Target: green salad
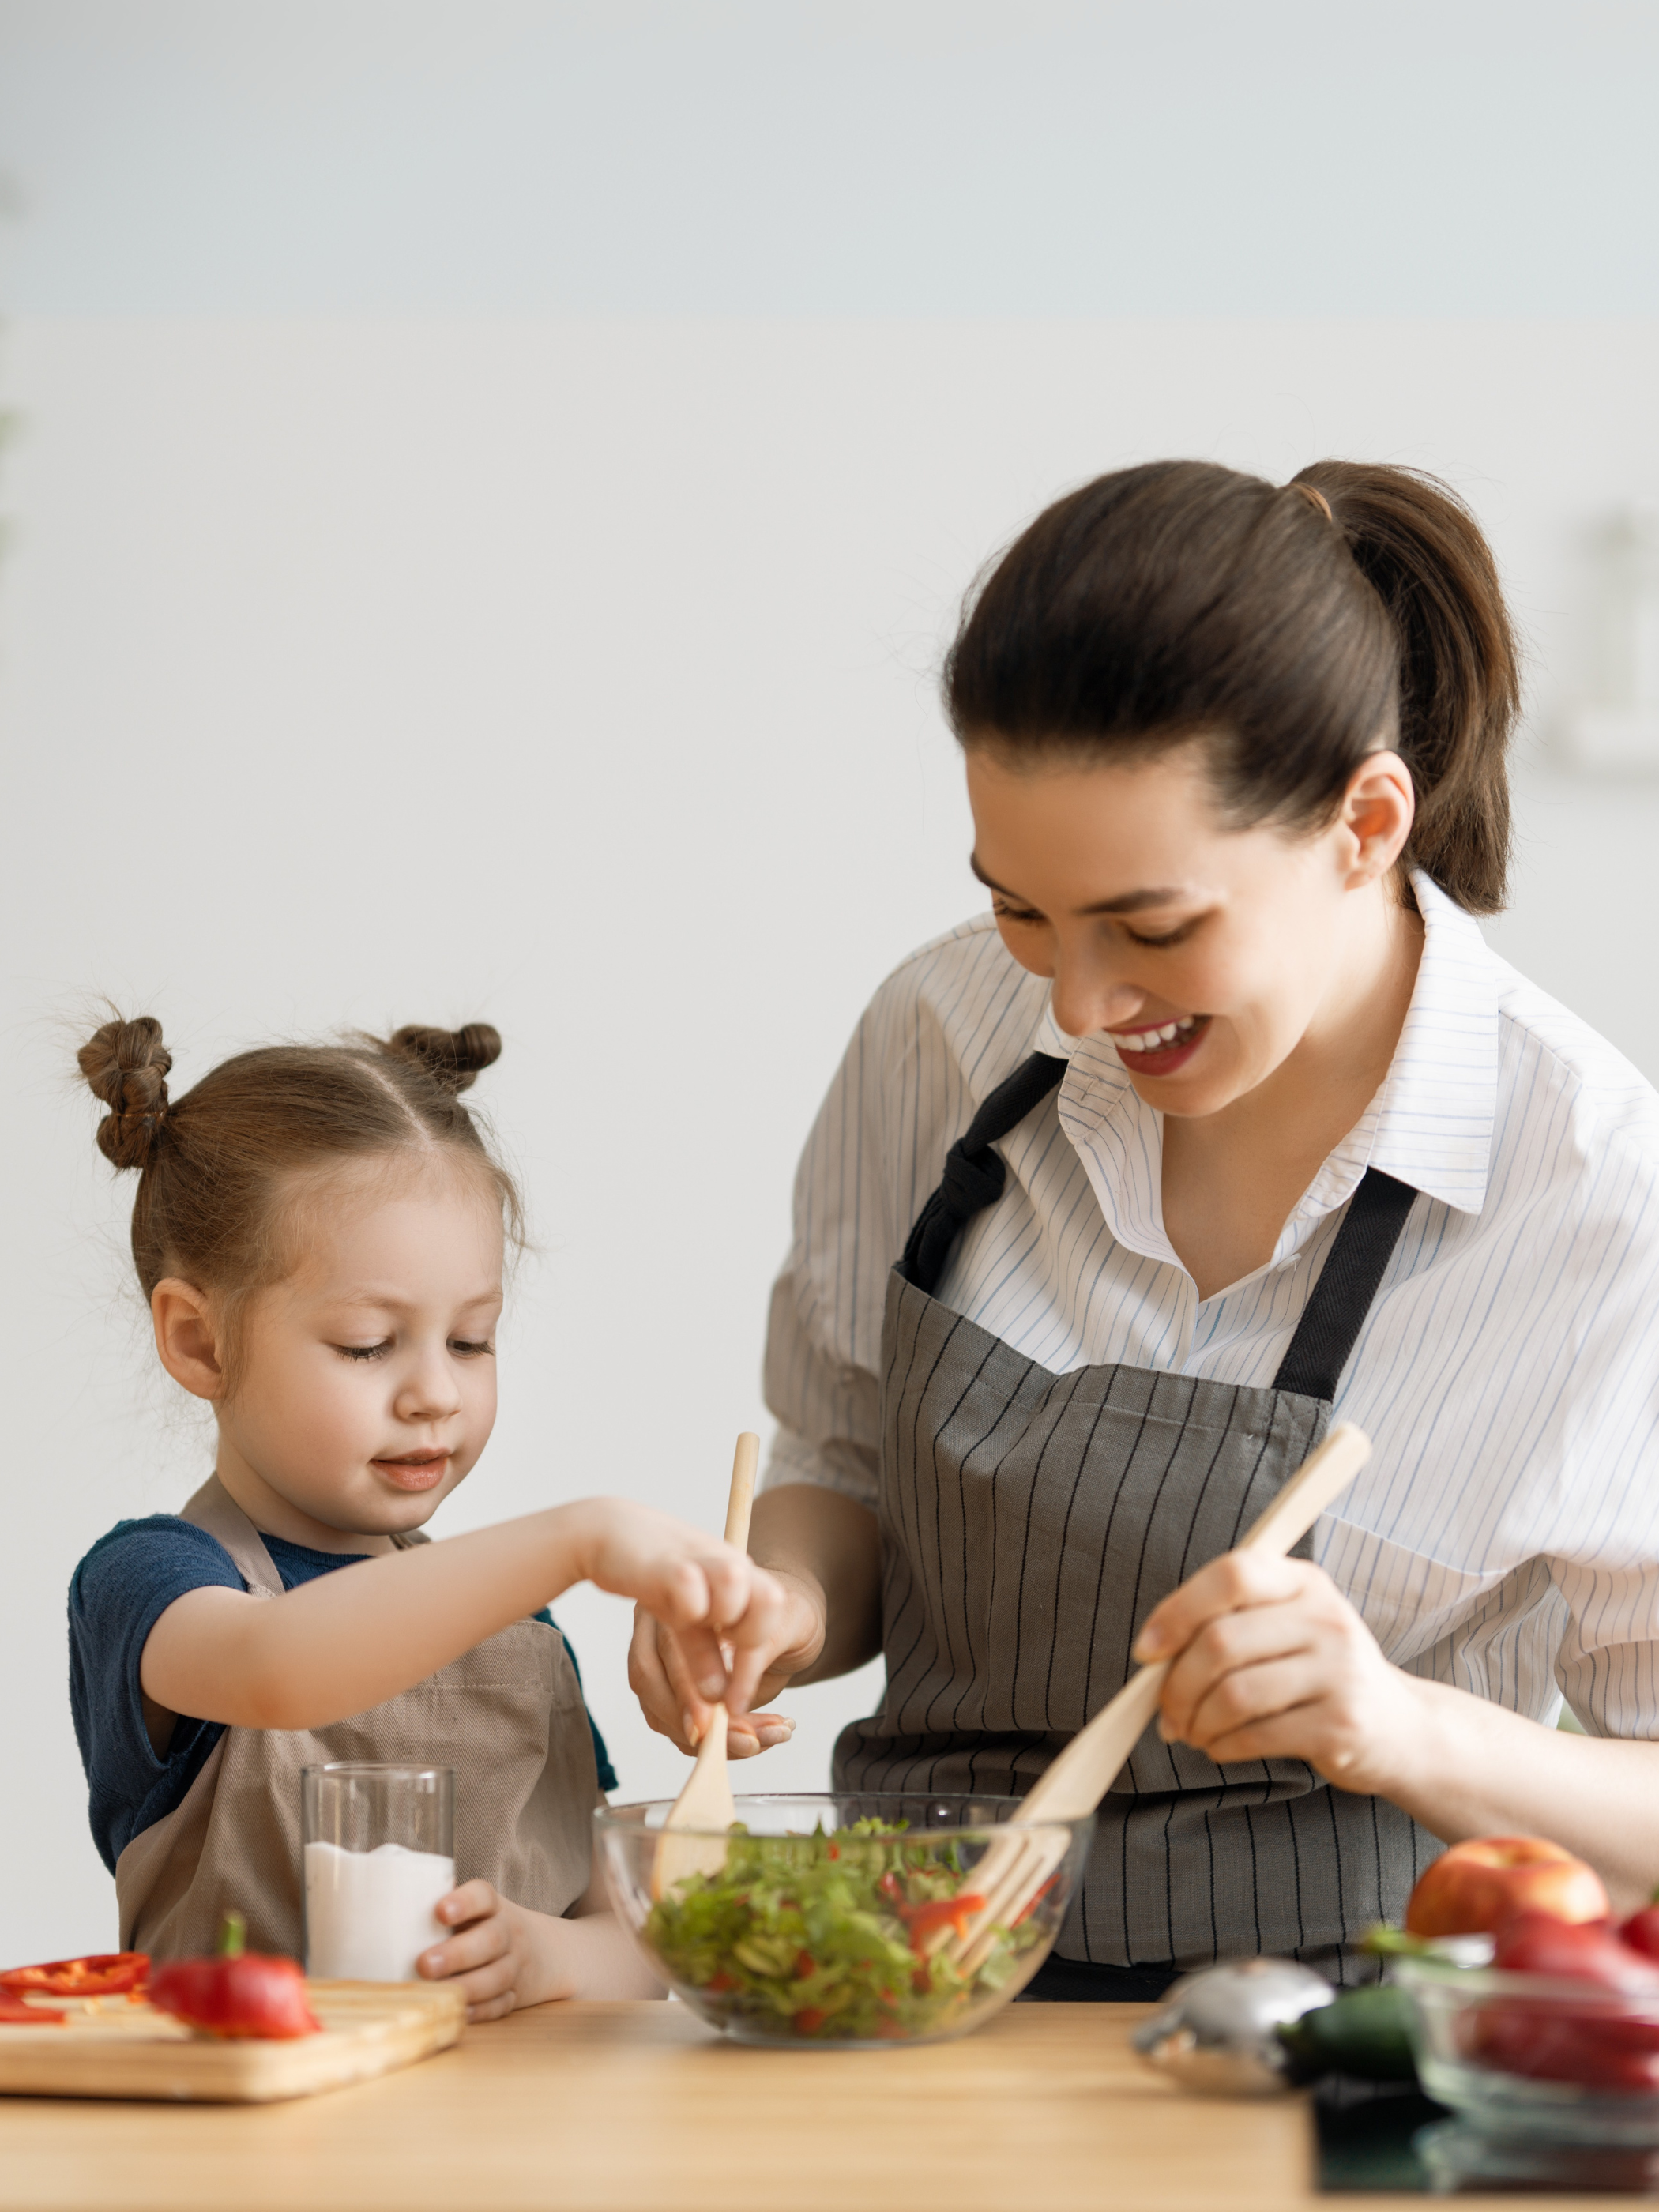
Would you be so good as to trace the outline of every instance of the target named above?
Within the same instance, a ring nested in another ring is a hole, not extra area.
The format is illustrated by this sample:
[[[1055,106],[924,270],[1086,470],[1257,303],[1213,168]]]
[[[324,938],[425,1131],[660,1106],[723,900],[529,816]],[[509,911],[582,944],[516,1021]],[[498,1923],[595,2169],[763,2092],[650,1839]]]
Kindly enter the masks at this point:
[[[826,2040],[906,2039],[938,2033],[964,2011],[974,1996],[1001,1989],[1048,1930],[1030,1911],[1015,1927],[998,1929],[984,1963],[966,1974],[945,1956],[927,1956],[928,1939],[943,1928],[960,1927],[981,1905],[955,1839],[933,1840],[872,1818],[829,1833],[766,1838],[733,1828],[722,1873],[690,1877],[653,1907],[643,1932],[674,1979],[726,2021],[740,2020],[765,2033]]]

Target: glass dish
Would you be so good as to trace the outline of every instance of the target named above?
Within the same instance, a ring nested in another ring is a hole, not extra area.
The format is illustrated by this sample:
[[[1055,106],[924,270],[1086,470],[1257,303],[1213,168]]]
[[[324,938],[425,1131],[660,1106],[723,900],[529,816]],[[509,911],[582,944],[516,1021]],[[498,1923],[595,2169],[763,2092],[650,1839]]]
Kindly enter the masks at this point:
[[[1045,1823],[1025,1832],[1047,1843],[1055,1864],[1044,1888],[1014,1927],[1000,1929],[986,1959],[960,1969],[930,1951],[951,1921],[950,1901],[975,1896],[974,1870],[1020,1802],[1019,1799],[829,1793],[738,1797],[736,1830],[708,1837],[724,1871],[687,1875],[653,1900],[653,1876],[669,1801],[600,1808],[595,1816],[599,1849],[617,1911],[653,1968],[709,2024],[745,2043],[870,2049],[954,2038],[975,2028],[1018,1994],[1048,1955],[1072,1900],[1092,1830],[1092,1819]],[[870,1821],[897,1832],[852,1832]]]
[[[1419,2074],[1425,2091],[1481,2132],[1569,2143],[1637,2146],[1659,2143],[1659,2000],[1625,1997],[1584,1982],[1485,1969],[1468,1971],[1429,1959],[1397,1960],[1393,1977],[1409,1997]]]

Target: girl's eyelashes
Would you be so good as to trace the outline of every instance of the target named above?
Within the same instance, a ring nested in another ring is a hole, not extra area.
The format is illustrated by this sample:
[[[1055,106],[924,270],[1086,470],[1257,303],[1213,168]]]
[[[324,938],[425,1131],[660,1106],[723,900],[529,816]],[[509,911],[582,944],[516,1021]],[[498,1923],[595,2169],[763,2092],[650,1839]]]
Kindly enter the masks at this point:
[[[331,1347],[343,1358],[355,1362],[373,1361],[385,1357],[392,1348],[392,1339],[366,1346],[335,1345]],[[494,1356],[494,1340],[451,1339],[448,1348],[455,1356],[469,1358]]]
[[[1045,918],[1036,911],[1020,908],[994,900],[993,911],[997,920],[1021,925],[1040,924]]]

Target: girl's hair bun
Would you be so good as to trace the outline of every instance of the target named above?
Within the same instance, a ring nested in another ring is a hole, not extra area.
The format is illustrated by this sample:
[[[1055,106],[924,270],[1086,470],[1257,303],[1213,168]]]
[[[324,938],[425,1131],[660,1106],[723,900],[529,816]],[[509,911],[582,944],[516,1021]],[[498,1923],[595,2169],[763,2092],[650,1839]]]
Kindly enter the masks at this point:
[[[474,1024],[453,1031],[412,1024],[399,1029],[389,1041],[391,1049],[418,1061],[434,1079],[458,1093],[470,1087],[479,1073],[500,1059],[502,1041],[497,1030],[489,1024]]]
[[[95,1133],[100,1149],[117,1169],[143,1169],[149,1163],[167,1118],[168,1097],[166,1079],[172,1066],[172,1054],[162,1041],[161,1024],[152,1017],[142,1017],[131,1021],[114,1020],[101,1026],[77,1054],[78,1065],[91,1090],[110,1109]]]

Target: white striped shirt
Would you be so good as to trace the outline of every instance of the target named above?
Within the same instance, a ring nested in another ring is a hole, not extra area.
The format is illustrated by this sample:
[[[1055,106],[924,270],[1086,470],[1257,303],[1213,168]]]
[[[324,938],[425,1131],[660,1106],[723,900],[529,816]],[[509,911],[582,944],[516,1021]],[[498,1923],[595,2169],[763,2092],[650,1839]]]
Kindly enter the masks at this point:
[[[1316,1555],[1397,1664],[1550,1723],[1565,1699],[1590,1733],[1659,1737],[1659,1097],[1627,1060],[1491,952],[1474,921],[1419,876],[1425,937],[1414,994],[1388,1078],[1291,1215],[1269,1264],[1206,1301],[1169,1243],[1160,1209],[1162,1117],[1139,1097],[1106,1036],[1066,1037],[1051,1020],[1048,986],[1015,963],[987,915],[922,948],[887,980],[864,1015],[812,1131],[796,1180],[794,1245],[774,1295],[767,1363],[768,1401],[780,1423],[767,1480],[822,1483],[873,1504],[878,1483],[879,1346],[887,1275],[954,1142],[988,1092],[1034,1049],[1069,1058],[1062,1085],[1000,1146],[1009,1170],[1004,1196],[965,1231],[937,1295],[1052,1372],[1115,1362],[1245,1385],[1270,1385],[1353,1188],[1372,1164],[1419,1191],[1337,1394],[1336,1410],[1372,1437],[1373,1459],[1315,1536]]]

